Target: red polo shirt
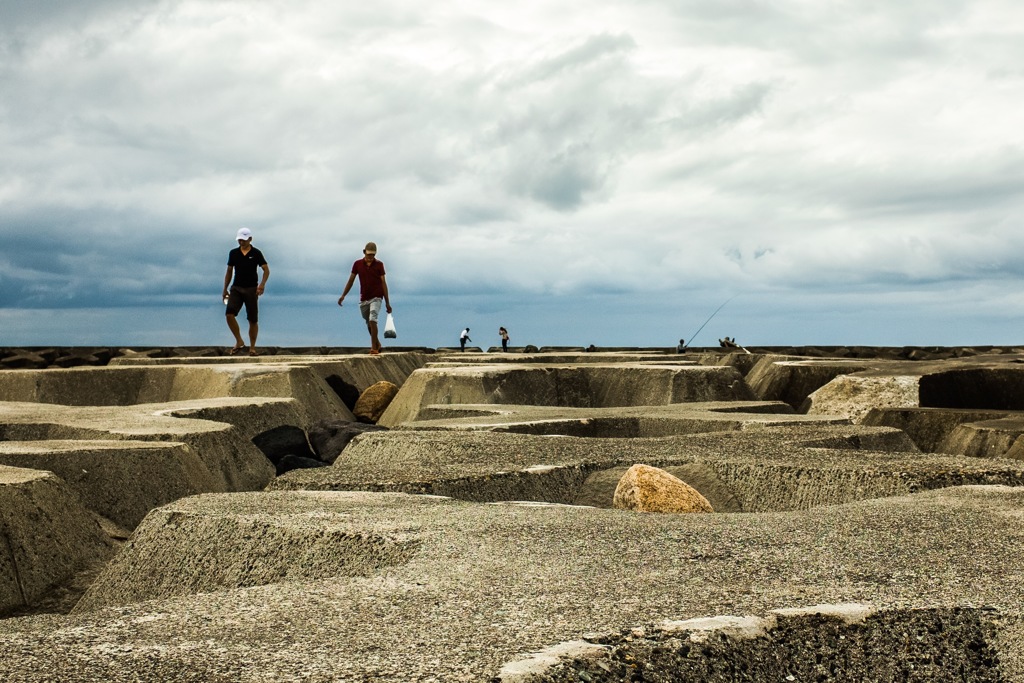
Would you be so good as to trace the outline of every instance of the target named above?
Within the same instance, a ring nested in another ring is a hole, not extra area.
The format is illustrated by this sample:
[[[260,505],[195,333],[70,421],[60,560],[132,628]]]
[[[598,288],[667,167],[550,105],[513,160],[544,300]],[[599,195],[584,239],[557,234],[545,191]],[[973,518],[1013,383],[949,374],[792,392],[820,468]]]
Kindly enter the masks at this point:
[[[384,294],[383,284],[381,279],[385,274],[384,264],[377,259],[368,265],[364,259],[360,259],[354,262],[351,272],[358,275],[360,286],[360,301],[365,301],[377,298],[383,298]]]

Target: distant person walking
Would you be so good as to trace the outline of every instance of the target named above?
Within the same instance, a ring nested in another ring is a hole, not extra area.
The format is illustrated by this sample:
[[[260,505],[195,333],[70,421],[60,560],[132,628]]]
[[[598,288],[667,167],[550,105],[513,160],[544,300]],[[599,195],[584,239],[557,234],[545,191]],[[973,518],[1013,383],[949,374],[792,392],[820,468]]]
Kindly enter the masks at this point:
[[[370,355],[380,355],[381,345],[378,336],[378,321],[382,300],[386,307],[386,313],[392,313],[386,280],[384,264],[376,259],[377,247],[374,242],[368,242],[363,249],[363,257],[353,263],[351,272],[342,294],[338,300],[338,305],[342,306],[345,298],[352,287],[356,277],[358,276],[360,285],[360,311],[368,329],[371,341]]]
[[[248,333],[249,339],[248,356],[257,356],[256,345],[258,333],[258,298],[263,295],[270,272],[266,259],[260,250],[252,246],[253,233],[247,228],[240,228],[235,236],[239,246],[231,250],[229,254],[222,295],[226,305],[225,309],[227,324],[235,339],[235,346],[229,351],[230,355],[236,355],[246,348],[236,317],[244,304],[249,325]],[[258,281],[257,268],[262,268],[262,278]]]
[[[676,352],[680,354],[685,353],[686,349],[685,339],[680,339],[678,344],[676,348]]]
[[[472,341],[469,335],[470,328],[467,327],[461,332],[460,337],[460,343],[461,351],[464,352],[467,341]]]
[[[503,326],[499,328],[499,333],[501,340],[502,348],[503,352],[507,352],[508,348],[509,336],[508,331]]]

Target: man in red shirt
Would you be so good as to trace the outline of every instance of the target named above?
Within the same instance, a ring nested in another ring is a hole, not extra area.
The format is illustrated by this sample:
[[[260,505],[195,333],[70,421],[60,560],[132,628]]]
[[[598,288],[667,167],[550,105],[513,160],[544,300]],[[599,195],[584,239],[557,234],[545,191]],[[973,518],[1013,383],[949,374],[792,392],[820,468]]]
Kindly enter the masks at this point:
[[[360,311],[367,325],[371,339],[370,355],[380,354],[381,345],[378,336],[378,320],[382,299],[388,314],[392,313],[383,263],[376,260],[377,246],[372,242],[368,242],[363,251],[363,258],[354,262],[350,276],[338,301],[338,305],[342,306],[345,298],[352,287],[356,277],[359,276],[360,288]]]

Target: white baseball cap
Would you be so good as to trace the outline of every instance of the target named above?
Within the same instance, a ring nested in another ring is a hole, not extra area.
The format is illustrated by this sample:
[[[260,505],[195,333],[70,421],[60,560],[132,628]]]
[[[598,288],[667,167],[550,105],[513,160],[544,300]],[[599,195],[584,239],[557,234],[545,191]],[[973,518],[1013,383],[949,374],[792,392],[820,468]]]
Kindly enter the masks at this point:
[[[252,238],[252,233],[250,229],[246,228],[242,228],[237,231],[236,240],[248,240]]]

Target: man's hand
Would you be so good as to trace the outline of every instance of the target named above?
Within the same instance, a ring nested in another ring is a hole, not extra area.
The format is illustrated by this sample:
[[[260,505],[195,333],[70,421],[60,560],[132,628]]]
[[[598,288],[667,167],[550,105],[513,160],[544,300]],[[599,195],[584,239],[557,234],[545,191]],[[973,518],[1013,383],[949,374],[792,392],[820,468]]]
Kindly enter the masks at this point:
[[[257,295],[261,297],[264,293],[265,285],[261,284],[257,286]]]
[[[345,296],[343,295],[339,297],[338,302],[337,302],[340,307],[341,305],[342,307]]]
[[[390,304],[387,304],[386,307],[386,312],[389,314],[391,314],[393,309],[392,308]]]

